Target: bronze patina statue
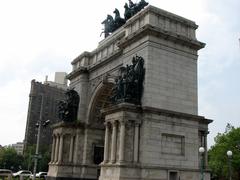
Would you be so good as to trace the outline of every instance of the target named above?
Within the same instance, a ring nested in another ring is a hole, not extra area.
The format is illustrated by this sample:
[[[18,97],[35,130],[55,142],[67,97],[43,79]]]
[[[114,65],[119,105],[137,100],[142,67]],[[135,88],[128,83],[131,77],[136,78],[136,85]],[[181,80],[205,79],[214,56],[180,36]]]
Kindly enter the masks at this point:
[[[120,27],[125,23],[125,19],[121,18],[120,15],[119,11],[116,7],[115,10],[112,12],[115,14],[115,18],[113,19],[114,18],[110,15],[107,15],[107,18],[101,23],[104,24],[104,31],[100,34],[104,33],[105,34],[105,38],[111,33],[113,32]]]
[[[120,15],[119,11],[116,7],[115,10],[112,12],[115,13],[115,17],[114,22],[115,28],[118,29],[120,27],[124,24],[125,24],[126,20],[125,22],[125,19],[121,18]]]
[[[116,7],[114,11],[112,12],[115,13],[115,18],[113,19],[114,18],[110,15],[107,15],[107,17],[102,23],[104,26],[103,32],[102,31],[101,36],[104,32],[105,38],[107,37],[117,29],[123,25],[129,19],[134,15],[140,11],[146,6],[148,5],[148,3],[144,1],[146,0],[141,0],[140,2],[136,4],[129,0],[129,6],[126,2],[124,6],[125,10],[124,14],[124,18],[121,18],[119,11]]]
[[[79,101],[80,99],[78,94],[75,90],[71,89],[69,90],[67,90],[66,94],[65,92],[66,98],[66,100],[61,100],[58,105],[58,113],[59,119],[60,119],[65,122],[72,122],[77,120],[77,116]]]
[[[125,10],[124,16],[125,20],[127,20],[140,11],[146,6],[149,4],[144,0],[141,0],[138,4],[134,4],[131,0],[129,0],[129,6],[126,2],[124,6]]]
[[[105,37],[105,38],[109,36],[111,32],[112,33],[114,30],[115,32],[115,23],[113,17],[111,15],[107,15],[107,17],[102,23],[104,26],[104,31],[100,34],[104,33]]]
[[[112,90],[112,92],[111,101],[115,104],[122,102],[127,102],[137,104],[141,104],[141,99],[143,87],[142,82],[143,84],[144,74],[144,67],[143,69],[144,63],[144,59],[140,56],[135,55],[132,59],[132,65],[128,65],[125,67],[121,67],[120,69],[120,73],[121,75],[117,78],[115,80],[115,84]]]

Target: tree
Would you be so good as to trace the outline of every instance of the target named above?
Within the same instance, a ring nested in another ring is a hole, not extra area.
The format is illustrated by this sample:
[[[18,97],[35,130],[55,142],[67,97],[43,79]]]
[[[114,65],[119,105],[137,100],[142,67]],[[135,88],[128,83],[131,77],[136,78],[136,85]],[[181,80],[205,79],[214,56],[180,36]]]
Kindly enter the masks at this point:
[[[27,146],[27,147],[24,153],[24,158],[23,165],[24,169],[30,170],[30,172],[33,168],[33,159],[32,157],[35,151],[36,146],[34,145],[32,146]]]
[[[50,162],[50,158],[51,154],[50,153],[50,149],[49,145],[41,145],[39,153],[41,156],[42,157],[38,159],[38,162],[37,171],[48,171],[48,163]],[[24,154],[24,158],[23,167],[24,167],[29,170],[31,170],[33,171],[34,162],[34,158],[33,156],[35,153],[36,145],[29,145],[26,150]]]
[[[212,174],[215,179],[227,179],[228,175],[228,158],[226,154],[228,150],[232,150],[233,154],[231,161],[232,167],[232,179],[240,179],[240,127],[236,128],[228,124],[224,133],[219,133],[215,138],[215,145],[213,145],[210,149],[208,153],[209,155],[209,166],[212,171]]]
[[[14,170],[12,171],[17,171],[22,168],[23,157],[22,155],[18,155],[15,149],[11,147],[7,147],[9,148],[4,148],[0,149],[0,168],[4,168]]]
[[[46,171],[47,173],[48,169],[48,164],[50,161],[50,157],[51,155],[49,151],[45,151],[42,153],[42,157],[39,161],[39,166],[38,167],[39,171]]]
[[[35,145],[31,146],[28,146],[26,152],[25,151],[24,155],[18,155],[15,149],[11,147],[5,148],[1,148],[0,151],[0,169],[10,169],[14,171],[15,172],[21,170],[19,169],[24,169],[33,170],[33,162],[34,158],[33,157],[35,150]],[[38,166],[37,170],[40,171],[48,171],[48,164],[50,160],[50,155],[49,146],[45,146],[43,145],[40,149],[40,151],[41,157],[38,162]]]

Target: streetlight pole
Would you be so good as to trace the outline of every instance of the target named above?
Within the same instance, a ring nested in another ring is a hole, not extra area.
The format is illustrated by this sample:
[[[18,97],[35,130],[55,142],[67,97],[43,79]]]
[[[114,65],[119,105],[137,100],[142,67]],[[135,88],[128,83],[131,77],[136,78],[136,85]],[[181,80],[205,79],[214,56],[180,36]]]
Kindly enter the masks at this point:
[[[232,155],[232,151],[228,150],[230,151],[227,151],[228,161],[228,169],[229,167],[228,171],[229,170],[228,174],[229,176],[229,180],[232,180],[231,173],[231,161]]]
[[[204,154],[205,150],[204,147],[200,147],[199,150],[199,151],[201,158],[201,163],[200,167],[201,173],[201,178],[199,179],[204,180],[204,171],[203,173],[204,165]]]
[[[41,98],[41,102],[40,117],[38,123],[38,131],[37,138],[36,149],[34,159],[34,163],[33,176],[33,180],[35,180],[36,176],[36,172],[38,160],[39,151],[39,147],[40,137],[42,122],[43,109],[44,97],[42,93]]]

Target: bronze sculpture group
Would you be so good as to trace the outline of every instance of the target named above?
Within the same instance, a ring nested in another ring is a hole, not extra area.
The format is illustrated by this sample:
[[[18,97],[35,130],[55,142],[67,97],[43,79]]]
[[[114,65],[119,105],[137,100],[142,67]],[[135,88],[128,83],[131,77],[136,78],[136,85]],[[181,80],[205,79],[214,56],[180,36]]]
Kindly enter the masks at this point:
[[[144,59],[140,56],[135,55],[132,59],[132,65],[128,65],[125,67],[121,67],[120,70],[120,74],[115,80],[115,85],[113,86],[111,100],[113,104],[117,104],[123,102],[125,102],[137,104],[141,105],[141,99],[143,88],[144,70],[143,65],[144,67]]]
[[[70,89],[65,92],[66,97],[66,100],[63,100],[59,101],[58,106],[58,115],[59,119],[65,122],[72,122],[77,120],[77,116],[79,101],[80,99],[78,94],[75,90],[71,89]]]
[[[116,7],[115,10],[112,12],[115,14],[115,18],[108,14],[107,17],[102,23],[104,26],[104,31],[100,34],[104,33],[106,39],[106,37],[107,37],[113,32],[124,24],[125,24],[125,22],[133,16],[140,11],[146,6],[149,4],[144,0],[140,0],[140,2],[135,4],[130,0],[129,0],[129,4],[125,3],[124,8],[125,8],[124,17],[125,18],[121,18],[120,14],[118,9]]]

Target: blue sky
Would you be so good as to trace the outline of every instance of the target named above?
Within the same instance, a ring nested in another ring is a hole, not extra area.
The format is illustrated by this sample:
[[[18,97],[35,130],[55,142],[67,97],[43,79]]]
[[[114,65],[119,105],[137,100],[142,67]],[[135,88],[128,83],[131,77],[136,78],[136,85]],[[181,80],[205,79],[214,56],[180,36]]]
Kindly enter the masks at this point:
[[[0,91],[0,107],[1,111],[0,136],[0,144],[3,145],[11,144],[24,139],[24,135],[26,123],[28,106],[28,97],[30,89],[30,80],[35,79],[42,82],[48,74],[52,80],[54,72],[59,71],[71,72],[71,61],[84,51],[90,51],[96,48],[98,43],[103,38],[99,38],[102,27],[101,22],[105,19],[106,15],[112,13],[116,6],[122,14],[125,1],[119,0],[113,1],[109,0],[93,1],[63,0],[43,0],[39,1],[25,0],[10,0],[8,1],[0,1],[0,20],[1,24],[0,33],[0,74],[1,78]],[[197,33],[198,40],[206,43],[206,47],[199,51],[198,71],[199,103],[199,115],[215,120],[209,127],[210,132],[209,137],[209,145],[213,145],[213,139],[218,132],[224,132],[226,124],[230,123],[235,126],[239,126],[240,108],[240,99],[239,95],[240,89],[239,81],[240,73],[240,45],[239,41],[240,35],[240,14],[239,10],[240,4],[240,0],[148,0],[150,4],[179,15],[196,22],[199,26]]]

